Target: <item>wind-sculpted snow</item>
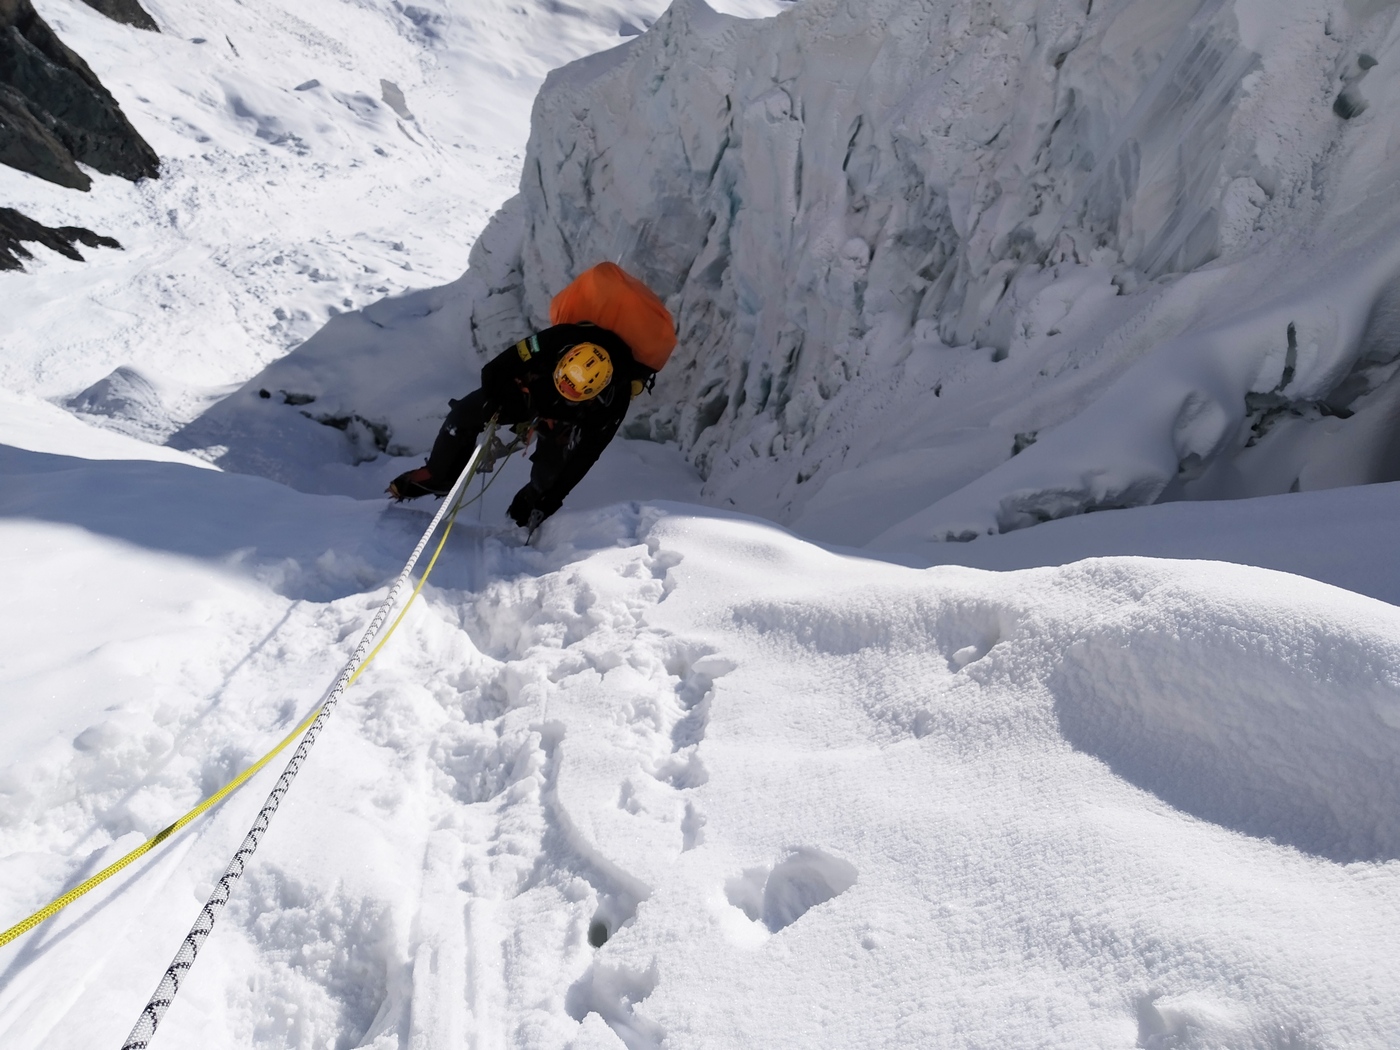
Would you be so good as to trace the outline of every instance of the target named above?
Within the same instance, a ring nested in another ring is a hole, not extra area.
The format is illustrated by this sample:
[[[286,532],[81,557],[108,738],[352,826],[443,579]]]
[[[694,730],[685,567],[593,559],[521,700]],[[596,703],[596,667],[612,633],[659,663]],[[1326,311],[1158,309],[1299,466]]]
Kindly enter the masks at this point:
[[[1160,563],[1105,564],[1091,574],[1098,596],[1098,613],[1066,648],[1062,664],[1050,681],[1061,729],[1073,745],[1102,759],[1120,776],[1207,820],[1341,861],[1400,859],[1400,752],[1395,748],[1400,721],[1400,656],[1388,642],[1385,623],[1359,607],[1340,616],[1329,609],[1331,594],[1301,581],[1271,580],[1262,588],[1256,574],[1217,564],[1191,563],[1162,573]],[[1238,597],[1246,588],[1252,597],[1246,611],[1238,609]],[[1150,596],[1151,614],[1144,614],[1142,594]]]
[[[770,525],[671,505],[624,505],[551,519],[535,548],[493,528],[462,522],[424,599],[343,708],[270,833],[259,866],[200,963],[199,994],[176,1002],[160,1035],[176,1046],[321,1046],[726,1047],[1123,1046],[1387,1047],[1397,1027],[1400,876],[1400,621],[1393,607],[1284,573],[1201,562],[1107,559],[1001,574],[954,567],[911,569],[818,549]],[[30,601],[4,607],[3,690],[53,699],[10,718],[0,804],[4,913],[18,915],[153,830],[260,751],[311,703],[382,590],[348,594],[336,566],[413,528],[401,509],[317,525],[326,497],[295,497],[267,482],[160,462],[122,477],[132,504],[100,491],[88,508],[61,497],[107,464],[74,460],[52,472],[54,491],[5,499],[5,575]],[[0,1026],[7,1047],[98,1046],[129,1020],[259,799],[229,801],[204,829],[104,888],[1,957]],[[236,485],[241,516],[211,498],[163,501],[164,470],[190,484]],[[132,544],[142,518],[174,517],[205,540]],[[287,557],[302,565],[296,593],[269,571]],[[270,521],[274,512],[306,519],[300,531]],[[61,617],[69,643],[43,638]]]
[[[522,185],[473,252],[471,273],[492,290],[471,311],[478,349],[489,353],[544,316],[551,293],[598,258],[620,259],[666,295],[679,320],[681,348],[628,432],[678,441],[707,480],[707,499],[788,521],[815,536],[890,547],[1015,529],[1060,516],[1175,497],[1230,497],[1394,479],[1392,286],[1400,267],[1393,245],[1400,204],[1384,147],[1400,96],[1394,97],[1394,5],[1227,0],[1085,4],[1076,0],[810,0],[772,20],[751,23],[716,15],[699,0],[679,0],[646,36],[551,74],[536,104]],[[1345,83],[1375,104],[1347,123],[1331,107]]]

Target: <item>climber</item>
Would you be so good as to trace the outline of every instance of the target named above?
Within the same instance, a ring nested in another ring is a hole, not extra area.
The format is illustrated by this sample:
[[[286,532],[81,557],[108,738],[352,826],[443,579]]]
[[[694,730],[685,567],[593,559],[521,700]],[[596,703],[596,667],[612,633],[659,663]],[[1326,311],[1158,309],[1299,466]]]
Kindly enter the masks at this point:
[[[533,531],[560,507],[565,497],[590,469],[619,428],[631,400],[650,386],[675,344],[674,323],[662,302],[644,285],[610,262],[586,270],[551,302],[551,327],[520,340],[482,367],[480,388],[454,401],[424,466],[395,477],[386,491],[398,501],[430,494],[440,496],[449,491],[469,459],[483,428],[494,417],[501,424],[529,423],[536,439],[530,480],[514,497],[506,514],[518,525]]]

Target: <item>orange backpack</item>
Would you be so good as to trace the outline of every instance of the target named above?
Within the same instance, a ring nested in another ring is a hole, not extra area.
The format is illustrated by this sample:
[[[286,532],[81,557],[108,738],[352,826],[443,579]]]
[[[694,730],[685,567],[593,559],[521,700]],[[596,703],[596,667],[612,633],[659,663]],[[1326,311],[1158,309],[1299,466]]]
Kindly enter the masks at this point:
[[[591,322],[615,333],[627,343],[638,363],[657,372],[664,366],[677,342],[673,318],[661,300],[644,284],[611,262],[603,262],[583,272],[552,300],[550,310],[551,325]]]

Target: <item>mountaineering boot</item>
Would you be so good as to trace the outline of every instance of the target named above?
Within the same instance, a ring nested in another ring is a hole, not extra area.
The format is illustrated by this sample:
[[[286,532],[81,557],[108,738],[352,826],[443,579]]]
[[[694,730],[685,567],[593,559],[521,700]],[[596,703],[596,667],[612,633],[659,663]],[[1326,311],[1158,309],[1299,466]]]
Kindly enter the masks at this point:
[[[424,466],[401,474],[390,483],[386,490],[397,502],[429,495],[434,495],[440,498],[445,495],[450,487],[444,487],[434,480],[428,468]]]
[[[518,526],[530,529],[536,528],[546,515],[538,506],[542,493],[532,480],[517,492],[507,510],[507,516]]]

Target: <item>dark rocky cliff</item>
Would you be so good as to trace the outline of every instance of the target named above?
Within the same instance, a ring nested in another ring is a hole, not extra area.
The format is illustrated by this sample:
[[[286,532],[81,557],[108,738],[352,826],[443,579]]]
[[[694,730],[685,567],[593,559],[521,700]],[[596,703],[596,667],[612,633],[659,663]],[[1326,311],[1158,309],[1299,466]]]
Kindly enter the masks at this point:
[[[77,165],[81,162],[105,174],[114,174],[134,181],[159,175],[160,158],[124,116],[117,102],[79,55],[67,47],[34,9],[30,0],[0,0],[0,162],[61,186],[87,191],[92,179]],[[82,259],[74,244],[120,248],[119,242],[80,227],[50,228],[10,208],[0,207],[0,270],[22,269],[22,259],[32,257],[22,242],[38,243],[71,258]],[[136,0],[86,0],[89,6],[118,21],[145,29],[158,30],[153,20]]]
[[[0,271],[22,269],[22,259],[33,257],[22,241],[41,244],[69,258],[81,261],[83,257],[74,246],[80,242],[89,247],[104,247],[121,248],[120,244],[112,238],[99,235],[85,228],[68,226],[55,228],[47,227],[11,208],[0,207]]]
[[[87,190],[92,180],[76,166],[79,161],[105,174],[114,174],[133,180],[159,175],[159,157],[127,120],[116,101],[79,55],[67,47],[34,9],[30,0],[0,0],[0,162],[64,186]]]

